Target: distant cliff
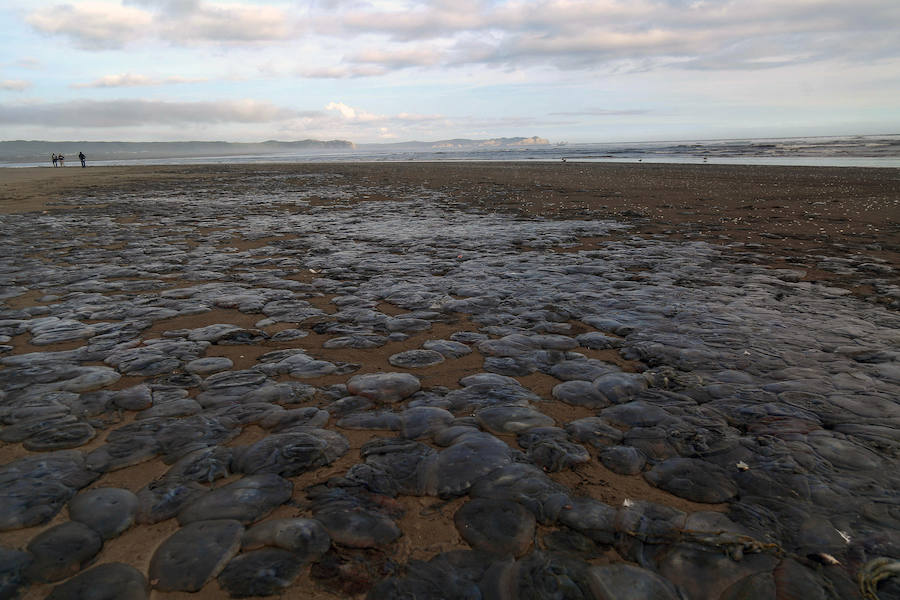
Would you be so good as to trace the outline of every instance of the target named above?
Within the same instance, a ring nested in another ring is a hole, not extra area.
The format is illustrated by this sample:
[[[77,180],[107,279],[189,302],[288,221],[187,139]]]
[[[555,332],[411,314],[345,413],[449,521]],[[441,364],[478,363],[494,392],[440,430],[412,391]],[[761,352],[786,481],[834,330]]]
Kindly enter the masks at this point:
[[[218,141],[160,142],[62,142],[17,140],[0,142],[0,162],[33,162],[48,159],[52,153],[63,154],[71,160],[75,160],[79,152],[84,152],[90,160],[115,160],[192,157],[213,157],[318,151],[325,150],[353,150],[356,146],[352,142],[340,140],[323,141],[319,140],[282,141],[272,140],[254,143],[235,143]]]

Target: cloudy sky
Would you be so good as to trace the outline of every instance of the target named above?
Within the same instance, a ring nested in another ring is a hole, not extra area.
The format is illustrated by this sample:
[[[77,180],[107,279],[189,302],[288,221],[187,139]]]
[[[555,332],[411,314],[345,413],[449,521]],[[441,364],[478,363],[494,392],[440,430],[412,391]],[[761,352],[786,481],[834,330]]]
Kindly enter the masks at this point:
[[[900,132],[900,0],[429,0],[163,0],[0,0],[0,139],[101,140],[190,140],[341,139],[368,142],[539,135],[555,142],[624,141],[892,133]]]

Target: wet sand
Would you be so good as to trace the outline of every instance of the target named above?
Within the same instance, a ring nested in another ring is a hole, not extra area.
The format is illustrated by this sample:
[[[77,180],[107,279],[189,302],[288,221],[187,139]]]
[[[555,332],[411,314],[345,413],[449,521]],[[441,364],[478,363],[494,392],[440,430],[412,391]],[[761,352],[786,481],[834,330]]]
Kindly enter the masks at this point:
[[[822,256],[864,263],[900,264],[900,176],[897,169],[696,165],[567,163],[563,164],[505,163],[389,163],[381,164],[349,164],[170,166],[0,169],[0,213],[18,213],[53,208],[52,203],[63,196],[80,195],[88,199],[99,193],[173,193],[185,186],[222,185],[239,193],[254,192],[269,185],[247,177],[261,168],[279,178],[305,173],[331,173],[371,186],[413,186],[450,193],[460,205],[543,218],[615,218],[630,224],[634,233],[704,241],[725,246],[741,260],[806,271],[805,279],[845,287],[859,297],[883,304],[897,303],[898,297],[882,294],[870,280],[881,279],[893,286],[900,284],[896,271],[887,274],[876,271],[844,272],[836,268],[821,269]],[[378,199],[376,189],[369,199]]]
[[[201,356],[229,358],[232,371],[253,370],[271,351],[300,349],[325,363],[356,365],[356,370],[304,376],[301,381],[320,390],[308,405],[328,410],[352,375],[408,371],[437,396],[460,388],[459,379],[485,370],[486,349],[426,367],[400,368],[391,358],[462,332],[477,333],[493,326],[491,338],[521,330],[522,318],[491,322],[489,313],[454,310],[428,318],[427,305],[389,287],[362,295],[363,282],[380,279],[379,264],[394,266],[406,252],[423,261],[446,250],[421,276],[440,278],[454,263],[479,254],[472,239],[454,249],[447,240],[423,250],[414,242],[363,252],[345,265],[316,258],[366,239],[366,222],[383,202],[386,213],[402,211],[395,203],[414,199],[411,226],[432,197],[448,213],[484,216],[506,223],[617,222],[628,228],[568,229],[510,241],[516,252],[558,265],[635,243],[685,244],[703,242],[702,253],[715,246],[714,265],[727,264],[738,281],[744,264],[749,277],[774,272],[792,292],[815,298],[817,285],[845,311],[895,311],[900,305],[900,171],[873,169],[664,165],[464,163],[404,164],[393,163],[0,169],[0,215],[17,231],[1,263],[14,280],[18,262],[25,261],[37,280],[12,282],[1,306],[10,332],[3,360],[35,353],[79,351],[94,339],[74,326],[70,339],[37,343],[26,321],[54,315],[90,324],[128,319],[90,314],[98,300],[61,307],[72,294],[99,294],[119,299],[115,311],[139,301],[158,306],[160,297],[179,299],[178,292],[222,280],[264,289],[283,284],[321,314],[304,321],[290,317],[259,325],[269,312],[206,304],[196,315],[174,303],[176,314],[153,315],[136,340],[181,339],[186,331],[224,323],[263,336],[252,343],[211,343]],[[393,497],[390,511],[403,535],[397,541],[360,550],[335,544],[327,557],[306,567],[288,591],[316,599],[364,595],[380,577],[403,574],[410,559],[427,560],[443,552],[470,548],[452,522],[466,495],[438,498],[427,494]],[[615,473],[599,462],[600,447],[589,447],[591,460],[559,470],[545,469],[550,479],[573,493],[617,508],[625,502],[645,501],[687,513],[733,512],[735,501],[697,502],[650,484],[644,476]],[[323,348],[339,331],[326,328],[357,294],[365,296],[359,306],[387,317],[430,319],[427,329],[405,333],[376,348]],[[361,460],[360,449],[374,438],[396,435],[382,429],[353,429],[337,425],[340,416],[332,414],[326,426],[346,437],[350,448],[332,463],[291,477],[293,496],[264,518],[311,516],[308,488],[344,475]],[[171,517],[153,524],[135,525],[105,544],[89,565],[124,561],[146,574],[155,549],[180,527]],[[553,391],[563,380],[548,368],[514,375],[518,382],[545,401],[535,406],[559,426],[597,415],[598,408],[555,401]],[[581,344],[573,351],[622,373],[651,375],[670,365],[662,358],[620,348],[592,348]],[[88,488],[122,488],[137,493],[172,467],[157,457],[130,466],[104,471]],[[137,411],[120,410],[92,415],[96,435],[81,445],[65,446],[86,454],[105,446],[109,432],[135,422]],[[572,313],[565,324],[536,317],[528,325],[536,332],[576,337],[596,330],[630,341],[630,332],[605,330]],[[46,523],[0,532],[0,545],[22,549],[42,531],[70,520],[65,507]],[[620,284],[652,283],[654,268],[637,255],[624,254]],[[620,544],[606,544],[586,561],[591,565],[638,563]],[[222,445],[232,448],[251,446],[272,433],[251,420]],[[119,365],[122,377],[101,389],[112,392],[158,382],[163,373],[136,375]],[[328,240],[329,222],[295,236],[285,224],[331,211],[335,235]],[[152,591],[153,598],[218,598],[226,595],[214,578],[198,593]],[[0,444],[0,465],[38,454],[17,441]],[[43,598],[58,582],[26,586],[25,598]],[[493,432],[513,450],[527,450],[515,433]],[[90,265],[92,276],[83,286],[74,276],[80,261]],[[849,579],[863,558],[842,556]],[[9,386],[4,401],[8,407],[22,397],[22,390]],[[303,336],[280,342],[274,335],[296,328]],[[558,525],[538,524],[538,548],[546,535]],[[242,477],[233,473],[215,483],[217,489]],[[95,356],[83,366],[118,364]],[[869,341],[889,353],[889,337]],[[186,396],[195,399],[202,388],[188,386]],[[123,269],[103,272],[104,259]],[[680,249],[663,257],[678,265]],[[458,301],[474,292],[455,291],[451,296]],[[296,381],[283,370],[274,381]],[[0,373],[17,367],[7,360]],[[644,468],[666,459],[661,453]],[[684,278],[680,286],[700,285]],[[225,268],[215,257],[231,260]],[[850,300],[834,290],[848,290]]]

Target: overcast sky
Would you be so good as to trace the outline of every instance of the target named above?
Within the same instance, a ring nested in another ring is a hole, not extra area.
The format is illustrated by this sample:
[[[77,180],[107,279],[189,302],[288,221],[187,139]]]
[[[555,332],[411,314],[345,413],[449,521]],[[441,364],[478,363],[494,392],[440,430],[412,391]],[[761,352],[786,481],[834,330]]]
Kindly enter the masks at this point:
[[[101,140],[191,140],[340,139],[367,142],[538,135],[555,142],[622,141],[900,133],[900,0],[233,0],[225,3],[211,0],[0,0],[0,139]]]

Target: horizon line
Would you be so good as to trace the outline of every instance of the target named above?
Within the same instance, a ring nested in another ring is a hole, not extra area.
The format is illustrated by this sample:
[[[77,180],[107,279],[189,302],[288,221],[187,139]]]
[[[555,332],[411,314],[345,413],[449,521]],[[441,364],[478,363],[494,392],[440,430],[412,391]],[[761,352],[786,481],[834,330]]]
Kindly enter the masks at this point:
[[[505,136],[474,138],[455,137],[430,140],[412,140],[377,142],[356,142],[352,140],[335,138],[331,139],[308,138],[289,140],[270,139],[258,141],[197,140],[165,140],[141,141],[108,139],[104,140],[69,140],[23,139],[0,140],[0,143],[56,143],[60,144],[83,143],[117,143],[140,144],[174,143],[183,144],[199,143],[250,144],[316,142],[341,142],[360,145],[424,144],[455,140],[478,141],[487,141],[503,139],[524,139],[542,138],[534,134],[533,136]],[[734,137],[692,138],[629,140],[616,140],[569,142],[562,140],[556,142],[548,141],[542,145],[573,144],[644,143],[706,142],[723,141],[764,140],[812,139],[835,138],[863,138],[900,136],[900,132],[886,132],[873,134],[823,134],[813,135]]]

